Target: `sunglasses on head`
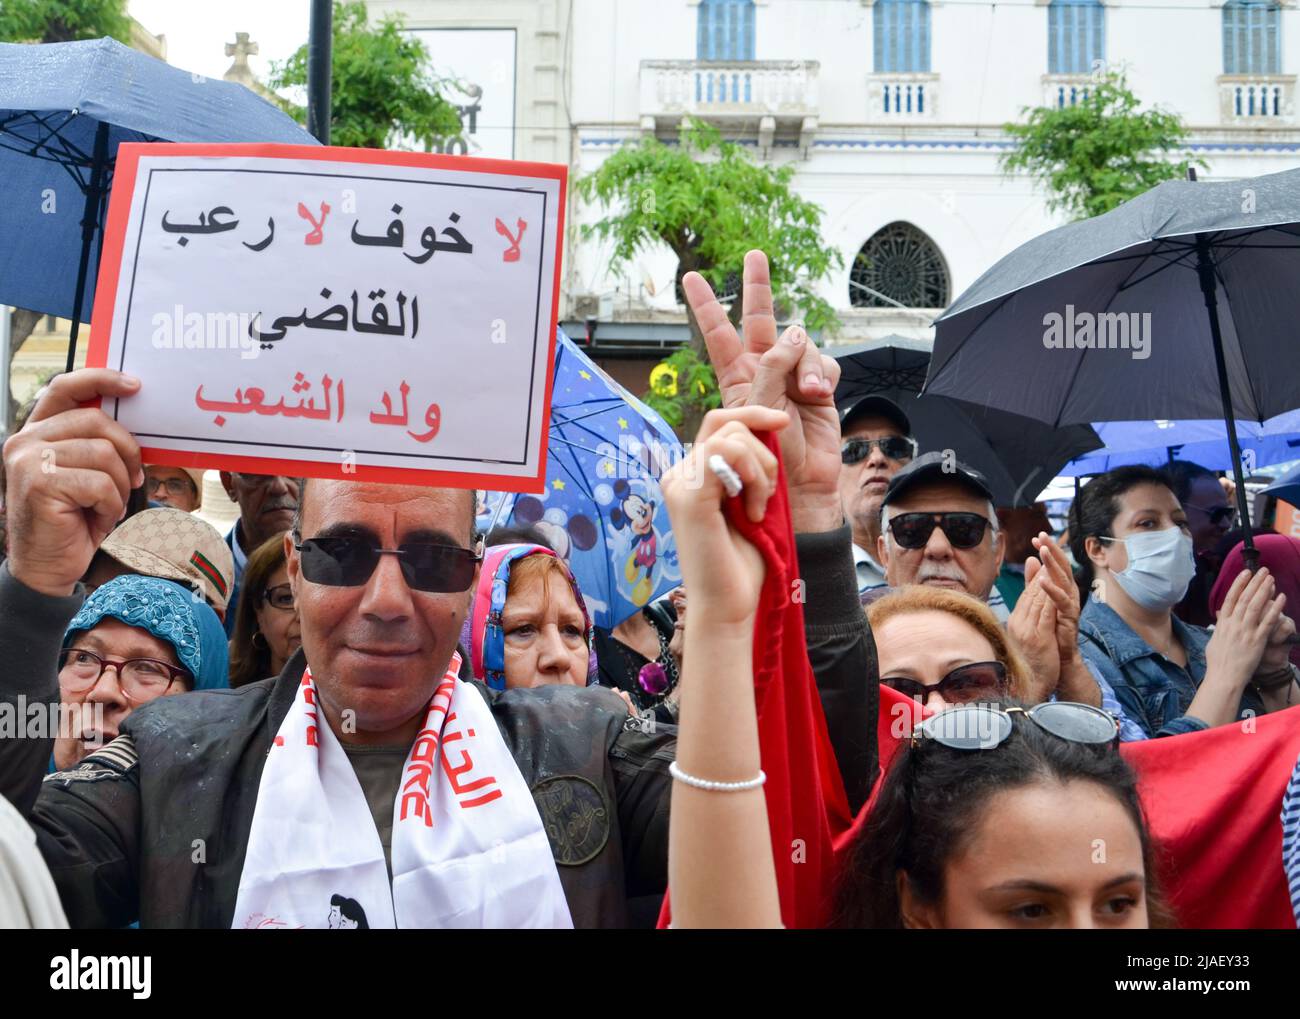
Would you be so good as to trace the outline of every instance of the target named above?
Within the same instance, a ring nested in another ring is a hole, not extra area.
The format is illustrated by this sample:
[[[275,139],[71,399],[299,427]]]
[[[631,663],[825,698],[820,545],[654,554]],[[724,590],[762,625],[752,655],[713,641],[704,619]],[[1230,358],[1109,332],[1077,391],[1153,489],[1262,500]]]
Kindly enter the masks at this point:
[[[842,464],[849,465],[859,463],[869,457],[873,447],[878,446],[885,457],[898,461],[909,460],[915,457],[918,445],[914,439],[895,435],[881,438],[852,438],[844,441],[841,452]]]
[[[997,661],[973,663],[953,669],[937,684],[929,685],[913,679],[901,677],[886,677],[881,680],[884,684],[906,696],[919,699],[922,705],[926,704],[930,695],[938,693],[950,704],[966,703],[984,697],[995,698],[1006,691],[1007,676],[1005,666]]]
[[[934,513],[910,512],[901,514],[890,519],[888,526],[895,540],[901,548],[914,550],[924,548],[929,541],[936,526],[941,528],[950,545],[959,549],[970,549],[980,545],[990,521],[978,513],[964,512]]]
[[[1058,738],[1072,742],[1091,745],[1115,744],[1118,740],[1119,726],[1112,714],[1094,706],[1073,702],[1048,701],[1026,709],[1019,707],[998,708],[987,704],[970,704],[949,708],[926,719],[912,731],[912,744],[915,748],[924,740],[931,740],[955,750],[992,750],[1005,742],[1013,732],[1013,716],[1022,716]]]
[[[328,586],[353,587],[367,584],[383,555],[396,555],[406,584],[414,590],[435,593],[464,592],[472,584],[477,563],[481,561],[483,554],[462,547],[429,542],[403,542],[395,549],[385,549],[373,538],[349,535],[320,537],[304,540],[296,544],[303,576],[308,582]]]

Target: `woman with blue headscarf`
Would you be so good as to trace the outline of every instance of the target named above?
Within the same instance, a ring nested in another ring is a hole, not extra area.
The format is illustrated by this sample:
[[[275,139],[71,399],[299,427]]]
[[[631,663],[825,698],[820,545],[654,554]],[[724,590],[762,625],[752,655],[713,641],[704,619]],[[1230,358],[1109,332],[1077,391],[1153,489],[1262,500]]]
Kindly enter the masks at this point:
[[[67,770],[118,734],[121,723],[133,710],[157,698],[184,692],[228,687],[228,650],[223,626],[211,607],[174,582],[152,577],[124,574],[99,587],[84,603],[66,630],[59,661],[61,723],[53,754],[56,770]]]

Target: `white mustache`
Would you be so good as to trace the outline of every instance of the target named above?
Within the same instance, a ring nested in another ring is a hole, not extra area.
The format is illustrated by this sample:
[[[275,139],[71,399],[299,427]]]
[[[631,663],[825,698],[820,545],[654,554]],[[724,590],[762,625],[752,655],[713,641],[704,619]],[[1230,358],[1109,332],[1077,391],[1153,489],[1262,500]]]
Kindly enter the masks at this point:
[[[930,560],[924,560],[918,570],[916,578],[916,583],[923,583],[929,580],[950,580],[958,582],[964,586],[967,582],[967,577],[959,567],[952,563],[943,563]]]

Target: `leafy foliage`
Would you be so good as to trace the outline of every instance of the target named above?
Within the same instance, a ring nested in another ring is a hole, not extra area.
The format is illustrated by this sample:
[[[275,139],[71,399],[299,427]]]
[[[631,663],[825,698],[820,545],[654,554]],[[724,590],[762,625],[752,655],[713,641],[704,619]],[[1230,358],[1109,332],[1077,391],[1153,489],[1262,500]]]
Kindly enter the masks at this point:
[[[130,20],[126,13],[126,0],[3,0],[0,4],[0,41],[55,43],[111,36],[124,43],[129,43]]]
[[[614,240],[609,269],[616,272],[643,251],[665,244],[678,257],[677,284],[686,272],[699,271],[722,296],[729,277],[738,277],[746,251],[757,248],[768,254],[774,300],[779,317],[799,312],[810,330],[831,330],[839,325],[832,306],[814,290],[816,283],[843,265],[841,256],[822,239],[820,207],[796,194],[791,188],[795,165],[776,167],[755,162],[740,144],[724,140],[717,128],[690,117],[683,121],[678,144],[670,145],[651,137],[624,146],[591,174],[577,181],[574,189],[583,200],[601,205],[605,217],[582,228],[583,237]],[[664,363],[674,366],[683,382],[672,396],[652,392],[645,398],[676,428],[701,414],[717,389],[698,325],[688,306],[687,312],[692,338],[690,353],[676,353]],[[738,325],[741,303],[737,292],[728,315]],[[696,395],[701,384],[706,395]]]
[[[461,133],[459,111],[440,94],[448,80],[437,75],[422,43],[403,34],[402,18],[390,14],[374,25],[370,24],[364,2],[334,3],[333,19],[330,143],[337,146],[384,148],[409,139],[429,152],[440,139]],[[273,64],[271,88],[306,87],[308,74],[308,45],[303,45],[286,62]],[[285,109],[301,123],[306,124],[306,108],[285,101]]]
[[[1108,71],[1095,77],[1087,86],[1087,96],[1073,106],[1025,108],[1026,123],[1006,125],[1006,132],[1019,141],[1018,147],[1001,158],[1003,172],[1027,171],[1045,185],[1050,195],[1047,206],[1054,211],[1065,211],[1073,220],[1099,215],[1165,180],[1185,177],[1189,161],[1185,146],[1187,131],[1179,116],[1154,108],[1139,111],[1139,101],[1129,88],[1124,71]]]
[[[714,371],[708,361],[701,358],[692,347],[682,347],[655,367],[650,374],[651,388],[643,400],[675,429],[682,429],[688,420],[698,420],[709,410],[721,407],[721,396]]]

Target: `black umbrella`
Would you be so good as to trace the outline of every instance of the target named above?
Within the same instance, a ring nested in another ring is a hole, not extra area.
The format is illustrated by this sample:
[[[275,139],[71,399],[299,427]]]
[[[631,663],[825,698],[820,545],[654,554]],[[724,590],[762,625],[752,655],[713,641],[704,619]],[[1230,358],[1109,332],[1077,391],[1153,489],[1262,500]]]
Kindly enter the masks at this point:
[[[939,396],[919,395],[931,361],[928,351],[900,346],[906,339],[890,336],[876,343],[834,353],[842,373],[834,399],[842,410],[866,395],[882,395],[896,403],[909,418],[921,452],[952,450],[956,459],[983,472],[992,484],[996,503],[1003,508],[1032,504],[1036,496],[1070,460],[1104,445],[1093,429],[1084,423],[1056,429],[1024,416]]]
[[[1063,226],[1026,243],[991,267],[936,322],[936,340],[926,391],[1019,412],[1055,426],[1079,422],[1223,417],[1231,451],[1247,564],[1258,562],[1250,531],[1236,417],[1260,422],[1300,407],[1300,216],[1300,169],[1254,178],[1220,182],[1168,181],[1101,216]]]

